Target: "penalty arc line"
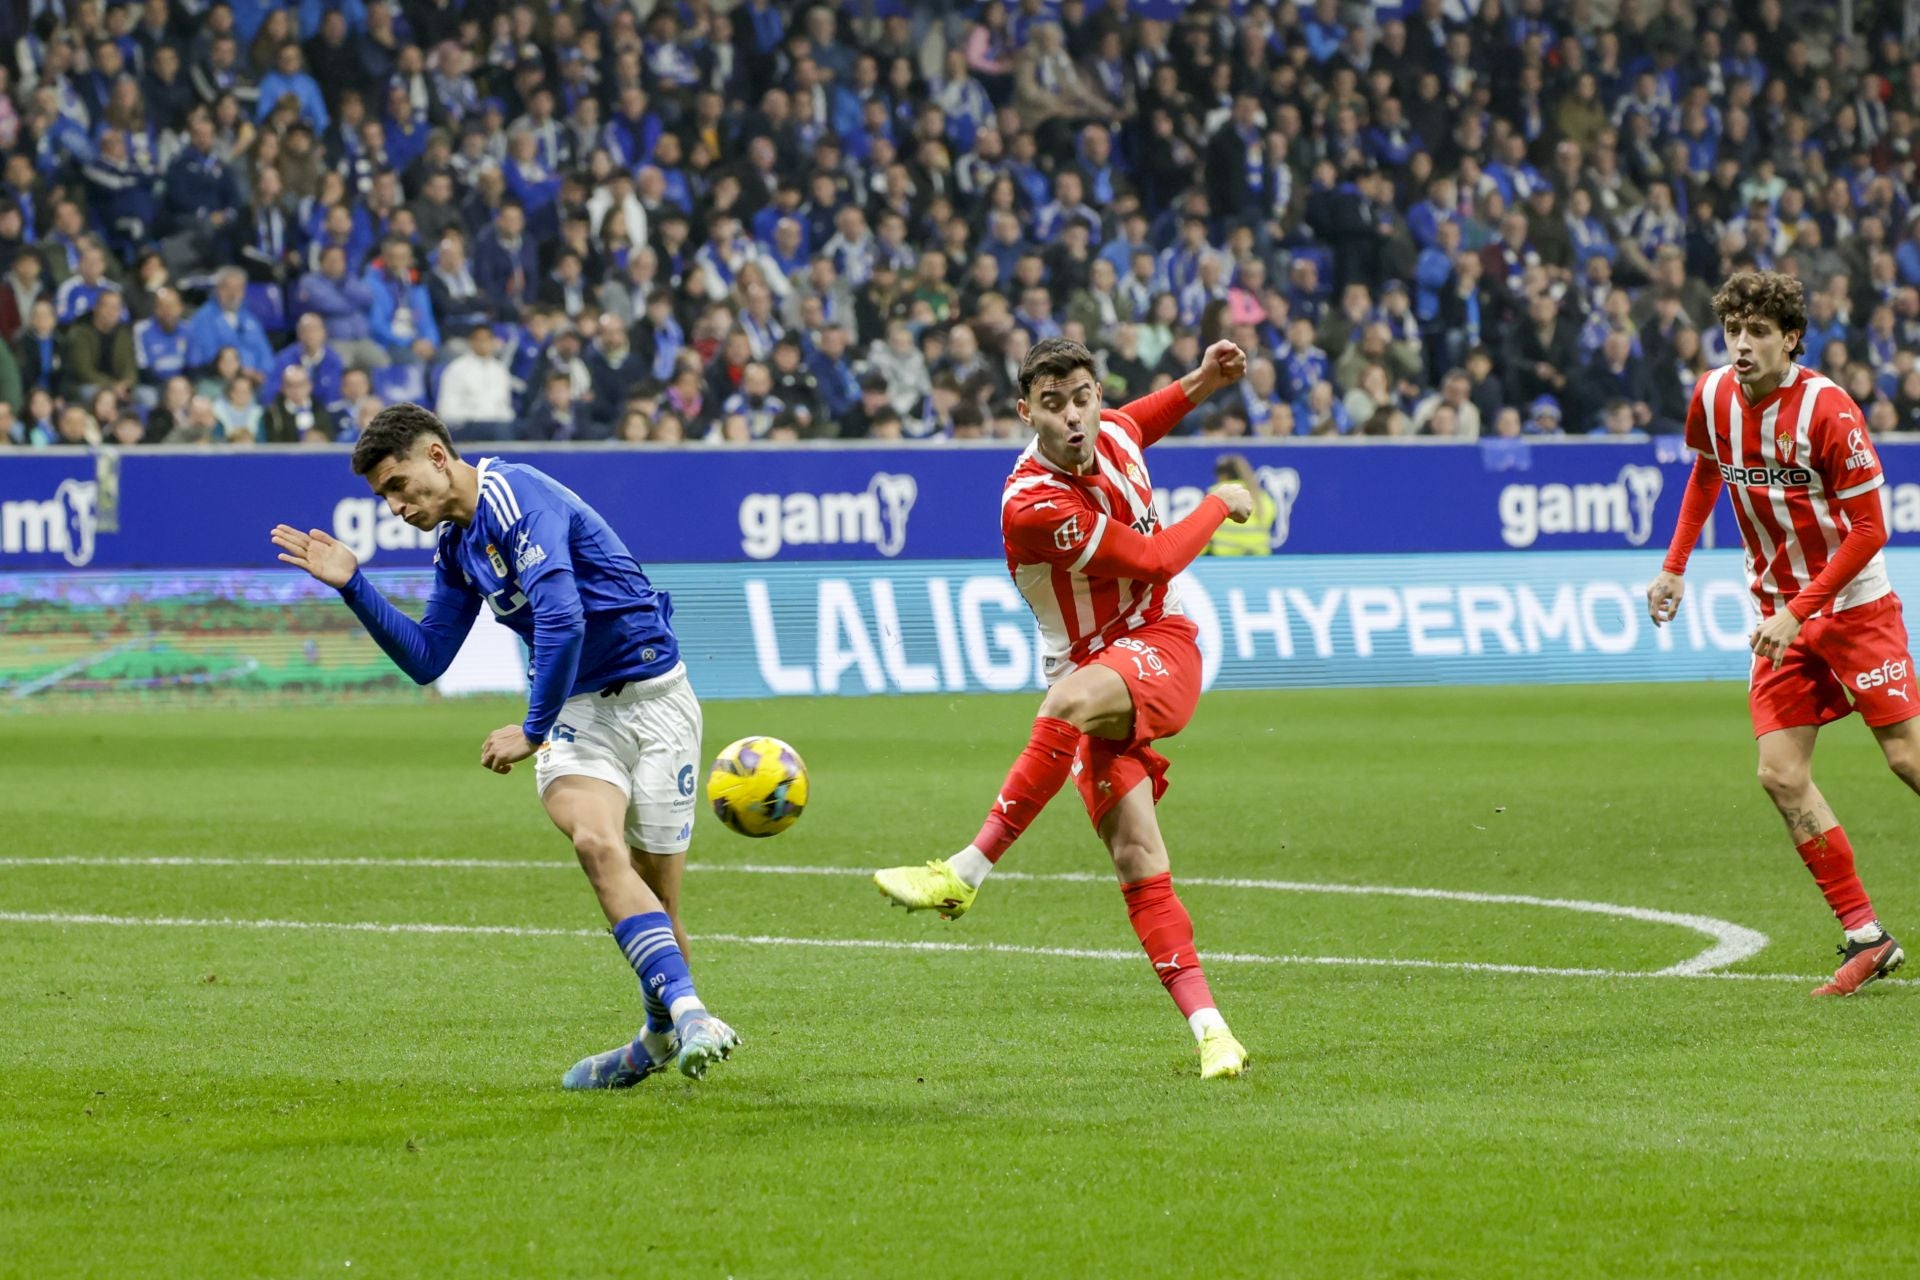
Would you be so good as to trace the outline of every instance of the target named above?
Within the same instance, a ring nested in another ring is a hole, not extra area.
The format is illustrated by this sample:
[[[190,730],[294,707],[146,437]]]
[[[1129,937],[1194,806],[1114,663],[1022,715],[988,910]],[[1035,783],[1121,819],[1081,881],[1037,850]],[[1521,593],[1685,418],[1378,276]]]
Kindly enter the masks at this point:
[[[1771,940],[1762,932],[1715,917],[1586,900],[1401,886],[1356,885],[1244,878],[1195,876],[1181,878],[1181,885],[1281,892],[1381,896],[1564,910],[1685,928],[1712,939],[1712,945],[1693,956],[1655,972],[1660,976],[1697,976],[1725,968],[1756,956]],[[233,867],[404,869],[564,870],[576,864],[560,860],[452,858],[134,857],[74,856],[39,858],[0,858],[0,867],[63,866]],[[872,869],[788,864],[691,864],[686,869],[706,873],[868,877]],[[994,874],[995,880],[1053,883],[1094,883],[1111,879],[1092,872],[1034,873],[1003,871]],[[1542,972],[1588,973],[1584,970],[1538,970]],[[1519,971],[1537,971],[1524,965]]]
[[[99,914],[40,912],[0,912],[0,923],[29,925],[182,928],[361,933],[391,935],[605,939],[606,930],[506,925],[465,925],[416,922],[318,921],[216,917],[136,917]],[[1408,958],[1289,955],[1208,951],[1206,963],[1407,969],[1535,976],[1617,979],[1683,978],[1806,983],[1822,981],[1820,976],[1762,973],[1688,972],[1540,966]],[[1137,963],[1141,956],[1134,950],[1055,947],[995,943],[809,938],[753,934],[707,933],[690,935],[691,940],[706,943],[846,950],[880,950],[948,954],[990,954],[1113,961]]]

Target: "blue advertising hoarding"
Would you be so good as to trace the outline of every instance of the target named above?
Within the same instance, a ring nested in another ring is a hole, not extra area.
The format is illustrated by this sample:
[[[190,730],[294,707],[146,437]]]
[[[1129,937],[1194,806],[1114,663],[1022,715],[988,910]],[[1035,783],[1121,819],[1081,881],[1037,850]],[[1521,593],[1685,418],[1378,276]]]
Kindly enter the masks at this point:
[[[645,564],[992,559],[1000,555],[998,496],[1017,453],[1003,445],[907,448],[728,448],[511,450],[500,455],[544,468],[600,509]],[[1242,448],[1280,512],[1275,549],[1288,556],[1659,548],[1675,520],[1689,460],[1666,442],[1491,442],[1483,444],[1251,444]],[[351,471],[343,449],[216,452],[164,449],[105,455],[60,451],[0,454],[0,572],[43,569],[244,568],[275,564],[266,532],[278,522],[328,529],[371,565],[404,567],[428,564],[432,538],[389,515]],[[1164,518],[1177,520],[1200,501],[1220,450],[1213,442],[1156,445],[1149,456]],[[1920,544],[1920,445],[1884,445],[1893,545]],[[1730,515],[1721,503],[1707,545],[1737,546]]]
[[[1656,630],[1645,615],[1644,590],[1659,558],[1644,551],[1201,559],[1177,580],[1185,610],[1198,627],[1208,689],[1744,679],[1752,617],[1738,552],[1719,550],[1696,555],[1679,618]],[[654,576],[672,595],[683,655],[702,697],[1022,692],[1043,687],[1035,628],[1001,561],[662,565]],[[240,691],[411,691],[330,589],[295,571],[245,570],[0,574],[0,696],[17,701],[57,693],[220,687]],[[518,639],[485,611],[439,687],[442,693],[524,693],[526,654]],[[369,576],[402,607],[417,611],[432,578],[429,570],[375,568]],[[1887,553],[1895,586],[1920,593],[1920,548]]]

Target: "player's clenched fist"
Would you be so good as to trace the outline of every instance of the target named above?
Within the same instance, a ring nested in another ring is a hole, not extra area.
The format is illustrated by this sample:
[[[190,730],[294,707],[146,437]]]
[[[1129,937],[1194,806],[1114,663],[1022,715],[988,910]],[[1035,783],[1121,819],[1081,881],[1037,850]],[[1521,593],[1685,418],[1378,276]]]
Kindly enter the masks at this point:
[[[1245,523],[1250,517],[1253,507],[1253,496],[1245,485],[1231,481],[1217,484],[1209,490],[1209,494],[1219,496],[1228,505],[1229,517],[1234,523]]]
[[[358,562],[352,551],[323,531],[315,528],[305,533],[283,524],[275,527],[271,534],[272,541],[280,548],[279,560],[304,570],[320,581],[338,589],[346,586],[357,570]]]
[[[1201,367],[1203,374],[1218,383],[1229,384],[1237,382],[1245,375],[1247,368],[1247,356],[1234,342],[1222,340],[1211,345],[1204,354]]]
[[[1684,593],[1684,580],[1678,575],[1663,571],[1654,578],[1647,590],[1647,594],[1650,617],[1657,627],[1676,618]]]

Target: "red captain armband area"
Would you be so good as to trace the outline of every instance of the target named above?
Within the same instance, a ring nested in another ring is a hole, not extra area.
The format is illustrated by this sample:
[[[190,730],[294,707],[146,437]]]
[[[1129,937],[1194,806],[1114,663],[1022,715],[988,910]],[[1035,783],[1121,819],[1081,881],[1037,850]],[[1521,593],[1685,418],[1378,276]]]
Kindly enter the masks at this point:
[[[1702,455],[1697,455],[1683,495],[1681,510],[1663,567],[1664,571],[1676,575],[1684,574],[1689,557],[1721,491],[1724,483],[1715,462]]]
[[[1825,566],[1808,586],[1787,603],[1787,609],[1803,622],[1829,605],[1836,594],[1850,583],[1889,540],[1877,487],[1847,498],[1835,500],[1834,505],[1848,520],[1848,532]]]

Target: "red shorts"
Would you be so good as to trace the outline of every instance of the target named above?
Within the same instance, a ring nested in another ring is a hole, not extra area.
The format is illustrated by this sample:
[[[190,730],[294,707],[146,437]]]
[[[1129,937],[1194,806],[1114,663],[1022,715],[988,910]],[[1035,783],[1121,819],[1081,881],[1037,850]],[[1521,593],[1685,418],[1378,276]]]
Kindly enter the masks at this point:
[[[1156,804],[1165,793],[1168,761],[1151,747],[1152,741],[1175,735],[1191,720],[1201,691],[1202,659],[1197,644],[1197,628],[1185,618],[1173,615],[1122,637],[1089,661],[1117,672],[1128,685],[1134,710],[1131,738],[1124,741],[1083,735],[1072,774],[1095,828],[1122,797],[1144,780],[1151,779]]]
[[[1834,615],[1820,615],[1808,621],[1776,670],[1768,660],[1756,657],[1750,674],[1749,701],[1755,737],[1785,728],[1822,725],[1843,718],[1857,708],[1868,726],[1886,726],[1920,715],[1920,686],[1916,685],[1899,598],[1892,594]]]

